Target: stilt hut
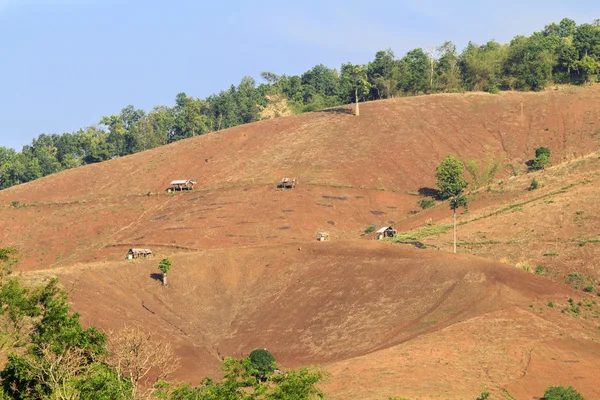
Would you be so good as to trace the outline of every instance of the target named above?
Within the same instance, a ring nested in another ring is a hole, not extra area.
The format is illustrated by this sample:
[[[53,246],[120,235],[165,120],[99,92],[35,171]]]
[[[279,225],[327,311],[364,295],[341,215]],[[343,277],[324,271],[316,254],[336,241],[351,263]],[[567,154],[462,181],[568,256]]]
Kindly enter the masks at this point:
[[[170,187],[166,190],[169,192],[176,191],[176,190],[180,191],[185,190],[193,190],[194,186],[196,183],[195,181],[191,179],[186,179],[188,180],[174,180],[170,183]]]
[[[126,258],[129,259],[145,258],[148,257],[152,255],[152,251],[150,249],[132,248],[130,248]]]
[[[297,183],[297,179],[295,178],[283,178],[281,182],[280,187],[284,189],[289,188],[293,188],[295,187]]]
[[[390,226],[386,227],[383,227],[376,232],[377,234],[377,239],[380,240],[384,238],[390,237],[394,237],[397,235],[397,231]]]

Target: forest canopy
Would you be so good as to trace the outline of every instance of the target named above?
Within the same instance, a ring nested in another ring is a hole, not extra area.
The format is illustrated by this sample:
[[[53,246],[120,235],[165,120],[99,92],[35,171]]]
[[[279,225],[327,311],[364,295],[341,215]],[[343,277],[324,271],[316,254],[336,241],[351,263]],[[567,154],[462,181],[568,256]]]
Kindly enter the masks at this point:
[[[503,90],[540,91],[549,85],[558,84],[582,85],[597,82],[600,72],[600,18],[589,24],[576,25],[575,21],[566,18],[558,23],[552,23],[528,37],[518,35],[505,45],[492,40],[483,44],[470,43],[459,53],[453,42],[446,42],[435,48],[412,50],[399,59],[391,49],[377,52],[373,60],[365,65],[343,64],[339,70],[319,64],[299,76],[278,75],[272,72],[262,72],[259,85],[252,77],[244,77],[238,85],[201,99],[180,92],[176,97],[174,106],[157,106],[148,112],[131,106],[124,107],[120,113],[102,117],[97,123],[73,132],[58,134],[41,134],[19,152],[10,148],[0,147],[0,190],[64,170],[150,149],[182,139],[265,119],[307,112],[353,102],[355,94],[362,101],[426,94],[477,91],[496,93]],[[366,81],[362,80],[360,89],[355,86],[356,79],[349,75],[357,69],[366,71]]]

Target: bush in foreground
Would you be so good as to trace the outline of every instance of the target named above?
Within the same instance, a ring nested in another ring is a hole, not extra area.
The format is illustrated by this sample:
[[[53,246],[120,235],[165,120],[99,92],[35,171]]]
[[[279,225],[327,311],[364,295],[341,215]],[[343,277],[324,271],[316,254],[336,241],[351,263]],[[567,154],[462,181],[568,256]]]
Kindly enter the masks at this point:
[[[547,388],[541,400],[584,400],[584,397],[580,394],[572,387],[565,388],[564,386],[552,386]]]

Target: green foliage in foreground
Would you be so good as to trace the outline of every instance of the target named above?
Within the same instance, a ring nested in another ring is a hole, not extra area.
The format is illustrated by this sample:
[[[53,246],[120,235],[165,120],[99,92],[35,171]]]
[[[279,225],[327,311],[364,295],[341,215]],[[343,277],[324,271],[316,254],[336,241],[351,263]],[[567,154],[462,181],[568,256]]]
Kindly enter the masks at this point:
[[[255,349],[250,353],[248,358],[258,373],[258,378],[264,380],[269,375],[273,373],[275,369],[275,359],[269,351],[265,349]]]
[[[541,400],[584,400],[584,397],[580,394],[572,387],[565,388],[564,386],[551,386],[545,391],[544,395]]]
[[[325,394],[314,386],[325,378],[324,372],[313,368],[304,368],[276,373],[268,373],[265,380],[257,378],[260,374],[254,367],[249,358],[241,359],[229,359],[224,360],[222,367],[224,374],[223,380],[217,382],[210,379],[204,379],[199,386],[195,387],[188,384],[176,385],[164,382],[158,383],[156,387],[157,391],[155,395],[157,399],[164,400],[220,400],[224,399],[237,400],[298,400],[321,399],[325,398]]]

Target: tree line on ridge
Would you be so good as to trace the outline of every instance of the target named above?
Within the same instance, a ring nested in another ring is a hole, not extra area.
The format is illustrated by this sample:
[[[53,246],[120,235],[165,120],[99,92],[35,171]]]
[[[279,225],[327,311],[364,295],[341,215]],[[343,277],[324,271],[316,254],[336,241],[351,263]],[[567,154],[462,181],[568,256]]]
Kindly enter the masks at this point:
[[[344,63],[339,70],[319,64],[299,76],[279,75],[268,71],[261,74],[263,82],[259,84],[251,77],[244,77],[238,85],[201,99],[180,92],[176,97],[174,106],[157,106],[148,112],[128,105],[120,113],[102,117],[99,122],[74,132],[59,134],[41,134],[19,152],[7,147],[0,147],[0,190],[64,170],[150,149],[182,139],[261,120],[323,109],[353,102],[426,94],[483,91],[494,93],[505,90],[539,91],[552,84],[567,84],[580,85],[597,82],[600,71],[600,18],[589,24],[578,24],[566,18],[557,23],[552,23],[529,37],[518,35],[505,45],[492,40],[482,45],[470,42],[460,54],[452,41],[437,47],[410,50],[403,58],[397,58],[391,49],[377,52],[374,59],[365,65]]]

